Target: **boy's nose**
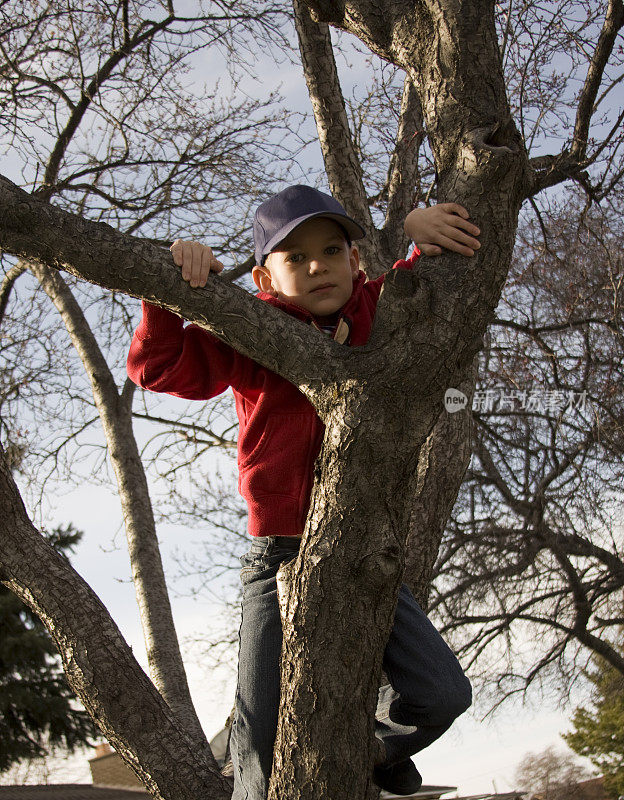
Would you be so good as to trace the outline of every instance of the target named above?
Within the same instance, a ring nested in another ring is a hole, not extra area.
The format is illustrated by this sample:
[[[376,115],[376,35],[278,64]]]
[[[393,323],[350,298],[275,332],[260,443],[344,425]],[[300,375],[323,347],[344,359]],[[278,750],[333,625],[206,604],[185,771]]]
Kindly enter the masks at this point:
[[[326,271],[327,267],[324,261],[320,259],[312,259],[309,266],[309,270],[312,274]]]

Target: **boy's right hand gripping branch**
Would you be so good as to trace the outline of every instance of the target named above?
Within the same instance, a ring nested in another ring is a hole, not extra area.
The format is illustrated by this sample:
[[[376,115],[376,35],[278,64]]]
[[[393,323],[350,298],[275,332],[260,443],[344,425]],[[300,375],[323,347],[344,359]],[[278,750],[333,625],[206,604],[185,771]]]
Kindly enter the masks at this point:
[[[182,278],[194,288],[205,286],[210,272],[220,273],[225,267],[214,255],[210,247],[195,241],[187,241],[176,239],[170,247],[174,262],[177,266],[181,267]]]

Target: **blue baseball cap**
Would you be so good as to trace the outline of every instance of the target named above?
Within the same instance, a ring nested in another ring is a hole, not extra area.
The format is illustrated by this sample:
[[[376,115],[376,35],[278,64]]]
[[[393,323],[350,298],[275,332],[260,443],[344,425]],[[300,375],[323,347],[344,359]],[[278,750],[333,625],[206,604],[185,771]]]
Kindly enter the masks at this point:
[[[256,264],[262,265],[267,255],[296,227],[311,218],[326,217],[334,220],[344,229],[351,240],[363,238],[366,234],[364,229],[354,220],[347,215],[342,205],[329,195],[304,185],[294,185],[274,195],[260,205],[255,213],[253,225]]]

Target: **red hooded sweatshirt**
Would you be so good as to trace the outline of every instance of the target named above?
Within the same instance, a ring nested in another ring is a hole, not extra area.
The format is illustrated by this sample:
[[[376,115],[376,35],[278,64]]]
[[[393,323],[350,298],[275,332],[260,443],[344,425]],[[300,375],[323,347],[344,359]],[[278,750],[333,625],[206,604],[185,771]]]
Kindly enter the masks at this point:
[[[232,387],[239,421],[238,453],[239,491],[248,504],[248,531],[253,536],[294,536],[303,534],[313,480],[313,467],[322,442],[324,427],[314,408],[299,390],[283,378],[243,355],[195,325],[184,326],[182,318],[144,302],[142,319],[133,336],[127,363],[129,377],[140,387],[188,399],[207,400]],[[354,281],[352,295],[340,311],[334,334],[335,340],[350,346],[362,346],[368,341],[384,276],[368,283],[362,271]],[[261,292],[257,297],[310,324],[316,324],[313,316],[303,309]],[[420,253],[416,248],[409,259],[398,261],[393,268],[411,269]]]

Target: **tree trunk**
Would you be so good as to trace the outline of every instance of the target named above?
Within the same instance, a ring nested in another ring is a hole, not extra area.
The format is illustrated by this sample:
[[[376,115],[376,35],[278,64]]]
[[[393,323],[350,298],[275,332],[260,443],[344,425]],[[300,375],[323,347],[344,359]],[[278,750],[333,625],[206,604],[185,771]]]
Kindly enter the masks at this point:
[[[401,392],[373,395],[358,385],[338,388],[339,399],[326,419],[326,433],[304,541],[298,559],[281,572],[284,643],[282,653],[282,704],[270,798],[333,798],[376,798],[378,791],[372,783],[374,720],[383,651],[391,627],[404,565],[404,550],[413,498],[417,491],[417,466],[420,447],[438,414]]]
[[[100,600],[63,557],[54,550],[31,524],[4,458],[4,454],[0,449],[0,505],[3,510],[0,526],[0,575],[2,582],[32,608],[41,618],[56,644],[71,686],[103,733],[157,800],[197,800],[201,798],[227,800],[231,793],[231,785],[218,771],[207,767],[205,753],[198,753],[196,739],[189,734],[142,670]]]
[[[119,394],[112,374],[84,315],[68,286],[57,271],[33,262],[31,270],[58,310],[90,380],[94,399],[102,424],[111,461],[115,471],[124,519],[132,573],[146,646],[150,675],[156,687],[189,734],[195,739],[198,752],[204,753],[212,768],[216,765],[192,702],[178,641],[166,584],[147,481],[133,430],[131,408],[133,392]]]

